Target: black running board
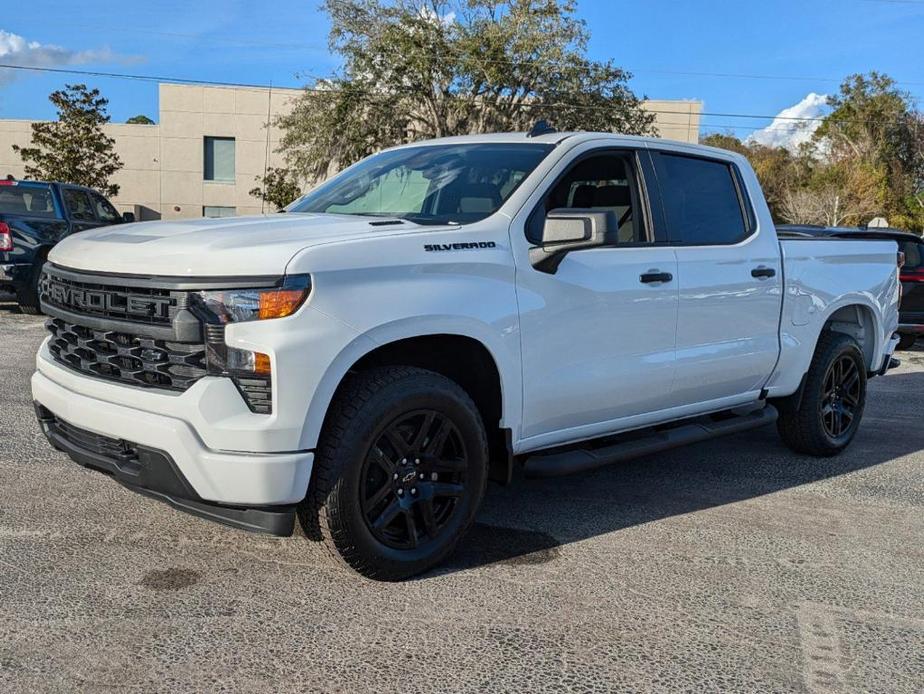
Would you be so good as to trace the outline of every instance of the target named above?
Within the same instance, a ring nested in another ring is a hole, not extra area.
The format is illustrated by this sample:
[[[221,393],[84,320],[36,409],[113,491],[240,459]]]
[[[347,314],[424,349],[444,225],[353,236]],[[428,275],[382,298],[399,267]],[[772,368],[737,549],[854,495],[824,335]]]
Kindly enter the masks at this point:
[[[527,459],[524,466],[526,475],[533,478],[561,476],[590,470],[614,463],[667,450],[674,448],[768,425],[777,420],[778,412],[771,404],[762,409],[748,414],[719,419],[707,417],[692,419],[671,428],[663,428],[640,431],[625,440],[595,448],[572,449],[556,452],[535,454]]]

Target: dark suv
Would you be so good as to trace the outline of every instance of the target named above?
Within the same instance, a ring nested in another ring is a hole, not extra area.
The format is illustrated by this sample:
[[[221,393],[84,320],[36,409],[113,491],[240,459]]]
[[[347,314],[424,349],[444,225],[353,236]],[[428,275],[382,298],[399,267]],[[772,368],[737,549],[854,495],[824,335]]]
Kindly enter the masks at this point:
[[[37,288],[40,272],[49,251],[56,243],[69,234],[103,226],[134,221],[134,215],[127,212],[121,215],[107,199],[95,190],[70,184],[1,179],[0,184],[0,290],[13,290],[23,313],[38,314],[40,310]]]
[[[912,233],[890,228],[835,228],[805,225],[782,225],[777,227],[779,233],[818,236],[833,236],[841,238],[860,238],[880,240],[893,240],[897,242],[899,251],[904,253],[905,263],[900,272],[902,295],[898,332],[901,338],[897,349],[907,350],[913,346],[918,336],[924,335],[924,238]]]

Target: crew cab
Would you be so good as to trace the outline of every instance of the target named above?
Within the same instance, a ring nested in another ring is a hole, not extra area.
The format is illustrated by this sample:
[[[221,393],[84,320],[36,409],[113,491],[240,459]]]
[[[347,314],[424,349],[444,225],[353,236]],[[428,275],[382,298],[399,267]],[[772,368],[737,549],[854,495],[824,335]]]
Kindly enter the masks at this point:
[[[95,190],[71,184],[13,180],[0,178],[0,290],[14,291],[23,313],[36,314],[40,312],[37,288],[41,268],[53,246],[69,234],[108,225],[134,221],[134,213],[119,214],[111,203]]]
[[[577,472],[632,456],[776,422],[783,440],[797,452],[834,456],[854,439],[865,407],[867,379],[887,372],[897,342],[898,256],[895,242],[804,238],[779,240],[754,172],[743,157],[727,151],[661,140],[594,133],[545,132],[449,138],[396,147],[360,161],[272,216],[144,223],[71,235],[51,250],[39,291],[50,334],[39,350],[32,388],[39,421],[51,443],[81,464],[107,473],[126,486],[195,514],[248,530],[290,535],[296,514],[309,540],[322,541],[344,564],[368,577],[395,581],[428,569],[446,557],[472,522],[490,479],[509,483],[516,470],[545,477]]]

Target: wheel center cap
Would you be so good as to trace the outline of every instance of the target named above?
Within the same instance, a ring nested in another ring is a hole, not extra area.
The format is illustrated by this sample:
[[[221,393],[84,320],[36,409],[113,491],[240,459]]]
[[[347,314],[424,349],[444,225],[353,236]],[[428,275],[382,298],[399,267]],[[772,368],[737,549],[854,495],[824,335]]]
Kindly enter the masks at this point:
[[[416,478],[416,472],[412,471],[402,476],[404,477],[400,479],[403,484],[408,484]]]

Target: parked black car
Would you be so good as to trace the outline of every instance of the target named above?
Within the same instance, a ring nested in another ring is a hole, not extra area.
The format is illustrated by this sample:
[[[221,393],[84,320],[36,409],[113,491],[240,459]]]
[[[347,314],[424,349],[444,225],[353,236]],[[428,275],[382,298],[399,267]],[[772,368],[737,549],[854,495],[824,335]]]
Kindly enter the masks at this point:
[[[120,215],[112,204],[98,192],[84,187],[67,184],[3,179],[0,183],[0,290],[14,291],[22,311],[31,314],[40,314],[37,286],[42,267],[51,248],[64,237],[72,233],[108,225],[134,221],[134,215],[127,212]]]
[[[842,238],[864,238],[880,240],[887,239],[897,241],[898,249],[905,255],[905,262],[900,272],[900,278],[903,292],[900,308],[900,322],[898,332],[901,339],[897,349],[906,350],[912,348],[918,337],[924,335],[924,238],[912,233],[890,228],[854,228],[826,227],[807,225],[781,225],[777,227],[779,233],[818,236],[834,236]]]

